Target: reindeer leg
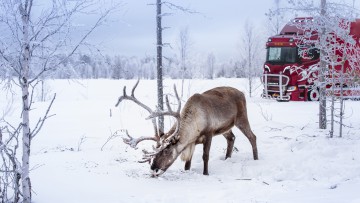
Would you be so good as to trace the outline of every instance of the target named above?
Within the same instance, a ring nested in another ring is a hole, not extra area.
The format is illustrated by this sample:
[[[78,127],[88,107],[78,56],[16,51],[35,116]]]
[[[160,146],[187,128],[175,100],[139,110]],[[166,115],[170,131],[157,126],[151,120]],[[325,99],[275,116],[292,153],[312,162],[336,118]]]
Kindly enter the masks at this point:
[[[249,124],[247,117],[244,118],[240,119],[238,119],[243,121],[243,123],[238,122],[238,123],[235,124],[248,139],[252,145],[253,155],[254,160],[258,160],[258,153],[256,141],[256,137],[254,133],[252,131]]]
[[[191,144],[187,146],[182,152],[181,157],[182,161],[185,161],[185,170],[189,170],[191,166],[191,162],[192,158],[195,148],[195,144]]]
[[[203,147],[203,159],[204,165],[203,174],[205,175],[209,175],[208,171],[208,167],[209,155],[211,144],[212,139],[212,135],[208,135],[207,137],[206,135],[204,140]]]
[[[230,158],[232,154],[235,140],[235,136],[232,132],[231,130],[227,132],[222,135],[227,139],[227,150],[225,159]]]
[[[185,170],[190,170],[191,166],[191,159],[185,162]]]

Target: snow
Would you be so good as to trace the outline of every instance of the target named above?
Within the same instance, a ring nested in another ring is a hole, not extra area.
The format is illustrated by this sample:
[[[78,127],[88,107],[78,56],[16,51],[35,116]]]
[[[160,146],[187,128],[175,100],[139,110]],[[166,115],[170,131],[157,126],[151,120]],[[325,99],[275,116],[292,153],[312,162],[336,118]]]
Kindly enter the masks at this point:
[[[164,174],[157,178],[150,177],[150,168],[148,164],[136,163],[142,156],[141,148],[151,149],[152,141],[139,144],[139,149],[133,149],[123,143],[121,137],[116,137],[105,143],[114,131],[127,129],[132,137],[149,136],[153,134],[152,122],[145,120],[149,113],[127,100],[115,109],[118,97],[122,94],[123,86],[126,85],[129,93],[136,80],[84,80],[78,81],[54,80],[47,82],[48,96],[56,92],[57,96],[51,113],[56,115],[48,119],[42,130],[32,142],[31,160],[32,198],[35,203],[54,203],[105,202],[109,203],[128,202],[270,202],[352,202],[360,202],[360,122],[360,102],[347,100],[345,123],[352,128],[345,128],[343,138],[328,138],[328,130],[318,130],[318,102],[277,102],[260,98],[261,86],[256,91],[257,95],[247,99],[248,114],[251,126],[257,137],[259,160],[253,160],[250,144],[237,128],[233,130],[236,136],[235,146],[237,150],[230,159],[225,160],[226,140],[220,135],[213,139],[210,155],[209,168],[209,176],[202,175],[203,166],[202,159],[202,146],[196,146],[191,171],[184,171],[184,163],[178,159]],[[243,79],[217,79],[213,80],[185,80],[183,104],[191,94],[199,93],[216,86],[232,86],[247,93],[247,81]],[[151,107],[155,107],[156,97],[156,80],[142,80],[134,93],[136,97]],[[35,99],[31,116],[35,123],[46,109],[50,101],[40,102]],[[166,79],[164,93],[171,93],[174,82],[180,91],[181,81]],[[9,120],[19,119],[18,105],[15,101],[12,105],[13,110],[8,113]],[[6,101],[9,97],[2,92],[0,101],[1,107],[8,105]],[[172,124],[167,120],[167,129]]]

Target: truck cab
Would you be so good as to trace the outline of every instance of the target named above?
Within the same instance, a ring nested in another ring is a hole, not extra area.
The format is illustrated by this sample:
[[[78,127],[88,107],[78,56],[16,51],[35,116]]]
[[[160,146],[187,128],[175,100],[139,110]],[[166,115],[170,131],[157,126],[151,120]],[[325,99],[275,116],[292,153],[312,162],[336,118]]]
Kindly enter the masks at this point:
[[[316,71],[319,61],[319,51],[311,43],[305,45],[299,46],[301,40],[300,36],[304,35],[304,31],[298,28],[293,24],[298,23],[305,23],[312,20],[312,18],[295,18],[282,29],[279,35],[269,37],[266,46],[266,60],[264,65],[262,81],[264,84],[264,91],[261,97],[275,99],[279,101],[296,101],[317,100],[319,96],[319,93],[317,89],[313,87],[313,82],[311,79],[311,75],[309,71]],[[317,40],[317,34],[311,36],[311,40]]]

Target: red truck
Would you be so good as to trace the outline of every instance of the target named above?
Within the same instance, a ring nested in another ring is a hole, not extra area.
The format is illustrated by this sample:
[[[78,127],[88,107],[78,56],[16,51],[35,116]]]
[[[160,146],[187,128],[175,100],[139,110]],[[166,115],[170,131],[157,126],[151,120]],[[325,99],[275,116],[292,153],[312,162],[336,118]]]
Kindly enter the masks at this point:
[[[279,101],[314,101],[318,100],[320,95],[318,89],[314,83],[317,77],[320,61],[320,51],[312,44],[303,44],[304,34],[309,35],[303,30],[298,28],[295,23],[306,23],[313,20],[313,18],[296,18],[286,24],[279,34],[269,38],[266,44],[267,53],[263,71],[262,81],[264,86],[262,97],[264,98],[275,99]],[[342,91],[343,98],[360,99],[360,82],[359,78],[360,74],[359,70],[360,64],[358,63],[359,67],[351,67],[350,63],[346,61],[343,67],[339,65],[334,66],[334,70],[346,72],[347,77],[342,83],[334,82],[336,84],[327,84],[327,94],[332,93],[338,97]],[[349,29],[349,35],[354,39],[357,47],[360,47],[360,19],[356,19],[355,21],[350,23]],[[314,40],[318,40],[318,33],[312,32],[308,39]],[[331,78],[331,74],[328,70],[326,77]],[[360,60],[360,55],[354,51],[352,54],[357,54]],[[327,68],[329,69],[332,67],[328,65]],[[303,50],[308,49],[307,52]]]

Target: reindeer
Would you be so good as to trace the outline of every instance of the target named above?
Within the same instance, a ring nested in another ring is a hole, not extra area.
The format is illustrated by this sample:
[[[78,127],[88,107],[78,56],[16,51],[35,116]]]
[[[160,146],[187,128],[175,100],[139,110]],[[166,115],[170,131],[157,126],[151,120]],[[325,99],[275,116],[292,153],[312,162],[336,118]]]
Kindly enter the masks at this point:
[[[166,99],[167,111],[153,111],[135,98],[134,92],[139,82],[139,80],[134,87],[131,96],[126,95],[126,87],[124,87],[123,96],[120,97],[116,105],[117,106],[125,99],[133,101],[147,110],[150,114],[149,119],[152,119],[154,126],[155,136],[151,137],[141,137],[136,139],[127,134],[129,138],[123,141],[133,147],[143,140],[152,140],[158,143],[157,148],[152,152],[144,151],[144,156],[142,162],[151,162],[152,175],[156,177],[164,173],[170,167],[180,154],[183,161],[185,161],[185,170],[189,170],[191,166],[191,161],[196,144],[203,144],[203,160],[204,164],[203,175],[209,175],[208,168],[209,153],[213,136],[221,134],[227,139],[227,150],[225,159],[229,158],[232,154],[235,137],[231,129],[235,126],[247,137],[251,144],[253,153],[254,160],[258,160],[258,154],[255,134],[251,130],[247,115],[246,102],[244,94],[235,88],[229,87],[217,87],[200,94],[195,94],[189,98],[181,112],[181,102],[178,96],[175,85],[174,88],[175,95],[178,101],[178,107],[177,111],[173,111],[169,103],[168,96]],[[169,132],[165,134],[158,131],[156,125],[156,118],[163,115],[173,116],[176,120],[176,122]]]

